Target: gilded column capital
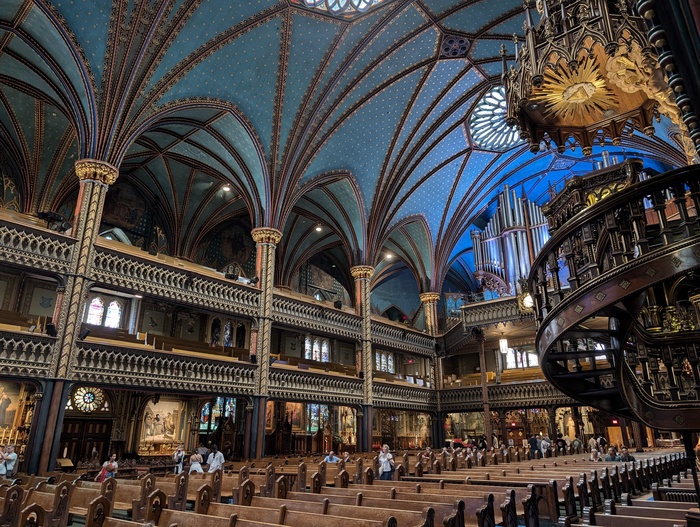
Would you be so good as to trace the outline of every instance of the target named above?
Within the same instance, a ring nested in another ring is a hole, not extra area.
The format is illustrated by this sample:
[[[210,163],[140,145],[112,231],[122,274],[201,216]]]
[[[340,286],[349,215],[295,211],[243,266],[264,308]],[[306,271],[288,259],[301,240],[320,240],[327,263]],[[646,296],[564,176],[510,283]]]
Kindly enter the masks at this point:
[[[77,177],[82,181],[85,180],[95,180],[108,186],[113,184],[117,180],[119,173],[118,169],[112,165],[106,162],[92,159],[80,159],[75,162],[75,169]]]
[[[351,275],[354,279],[371,278],[373,275],[375,270],[374,267],[368,266],[355,266],[350,268]]]
[[[253,240],[257,243],[267,243],[277,245],[280,241],[282,237],[282,232],[276,229],[269,227],[260,227],[252,229],[251,234]]]
[[[432,303],[437,303],[441,297],[440,293],[432,292],[424,292],[426,293],[421,293],[419,297],[421,302],[425,304]]]

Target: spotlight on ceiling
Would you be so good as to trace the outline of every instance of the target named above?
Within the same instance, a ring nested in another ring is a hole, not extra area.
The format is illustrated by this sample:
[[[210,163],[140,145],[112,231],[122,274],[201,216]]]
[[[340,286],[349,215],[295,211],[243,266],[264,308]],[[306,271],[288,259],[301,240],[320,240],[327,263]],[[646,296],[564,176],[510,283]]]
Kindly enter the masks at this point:
[[[231,188],[229,185],[224,185],[222,188],[223,191],[228,192],[232,189]]]
[[[393,254],[389,253],[386,254],[386,259],[390,259],[389,260],[393,258]]]
[[[320,223],[316,225],[315,229],[317,232],[321,232],[322,230],[322,226]]]

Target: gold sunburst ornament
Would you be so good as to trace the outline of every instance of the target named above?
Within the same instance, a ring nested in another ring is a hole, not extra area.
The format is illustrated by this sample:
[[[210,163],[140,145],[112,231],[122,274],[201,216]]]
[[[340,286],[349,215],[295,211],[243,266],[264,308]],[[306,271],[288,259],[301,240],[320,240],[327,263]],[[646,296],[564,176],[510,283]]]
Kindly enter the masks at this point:
[[[573,71],[567,66],[562,66],[556,71],[549,70],[545,73],[543,85],[534,91],[531,99],[539,104],[543,105],[545,115],[552,114],[557,118],[568,122],[583,120],[594,112],[602,114],[618,104],[615,94],[607,87],[603,78],[599,73],[595,61],[590,58],[585,58]]]

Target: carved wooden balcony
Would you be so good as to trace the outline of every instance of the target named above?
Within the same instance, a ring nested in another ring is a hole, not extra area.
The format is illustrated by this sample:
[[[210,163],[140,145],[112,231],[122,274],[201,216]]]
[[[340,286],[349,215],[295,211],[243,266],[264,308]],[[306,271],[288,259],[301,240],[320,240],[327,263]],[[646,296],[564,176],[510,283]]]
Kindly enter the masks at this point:
[[[61,273],[68,273],[75,239],[63,234],[50,230],[38,219],[23,215],[14,214],[6,210],[0,210],[0,245],[3,251],[3,261],[12,264],[31,269],[43,269],[50,272]]]
[[[575,214],[558,228],[535,261],[529,280],[531,291],[535,292],[537,319],[540,324],[537,335],[537,348],[545,375],[559,390],[581,402],[620,415],[635,418],[657,428],[680,429],[700,420],[698,355],[695,343],[699,342],[697,314],[678,316],[679,306],[688,306],[697,282],[695,274],[700,267],[700,223],[697,211],[700,206],[700,168],[694,165],[634,183]]]

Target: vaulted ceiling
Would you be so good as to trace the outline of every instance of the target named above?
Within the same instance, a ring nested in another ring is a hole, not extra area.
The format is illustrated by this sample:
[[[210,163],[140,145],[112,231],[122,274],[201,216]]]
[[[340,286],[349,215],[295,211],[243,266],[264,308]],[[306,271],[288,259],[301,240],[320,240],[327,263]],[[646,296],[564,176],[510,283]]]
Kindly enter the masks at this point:
[[[506,183],[541,204],[547,201],[549,186],[591,169],[591,158],[582,158],[580,150],[560,154],[551,149],[532,155],[524,143],[499,150],[474,143],[468,124],[476,103],[501,80],[501,44],[512,50],[512,34],[522,34],[523,0],[337,0],[326,2],[302,0],[2,0],[0,12],[0,160],[21,176],[21,202],[26,212],[58,208],[78,188],[72,163],[79,158],[97,158],[118,166],[122,177],[159,205],[173,254],[192,257],[201,241],[232,219],[244,217],[251,226],[272,226],[284,232],[277,281],[288,284],[301,263],[325,251],[348,277],[349,265],[376,265],[379,278],[391,276],[393,266],[408,267],[422,291],[439,290],[448,278],[453,283],[469,286],[470,229],[483,224],[495,195]],[[669,135],[669,122],[660,121],[655,138],[633,133],[612,154],[642,156],[658,171],[685,162]],[[398,256],[390,263],[384,258],[386,251]]]

